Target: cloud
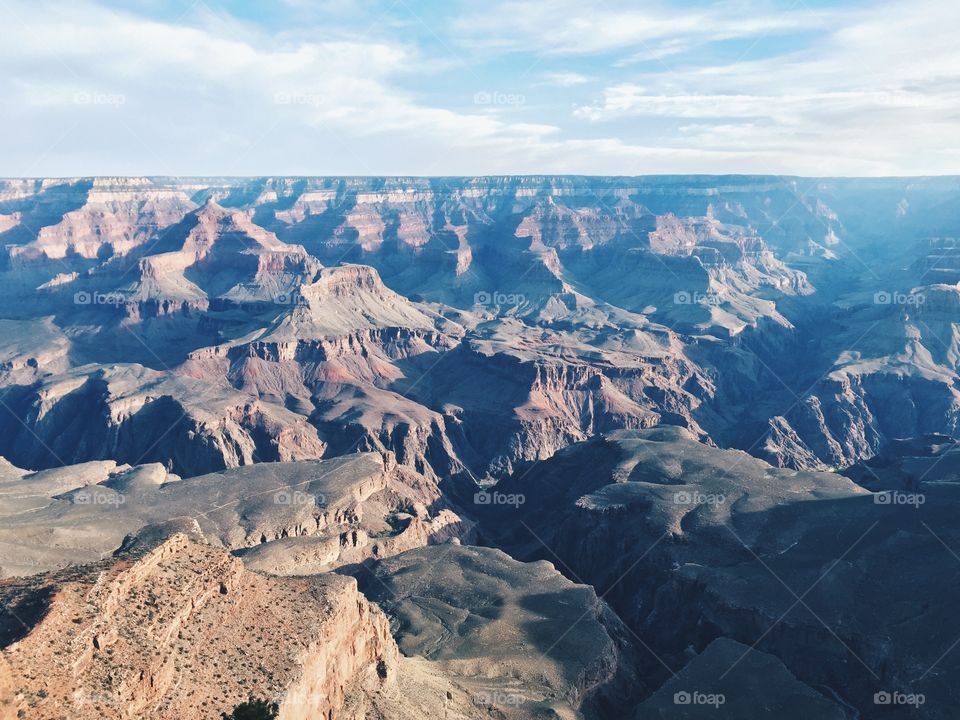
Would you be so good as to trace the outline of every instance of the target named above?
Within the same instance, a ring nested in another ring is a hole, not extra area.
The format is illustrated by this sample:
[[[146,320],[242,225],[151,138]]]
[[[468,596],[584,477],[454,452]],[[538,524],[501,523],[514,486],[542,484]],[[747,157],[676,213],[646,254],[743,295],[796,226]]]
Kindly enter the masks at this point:
[[[640,10],[631,2],[586,2],[575,0],[513,0],[485,7],[482,11],[460,17],[453,24],[454,33],[468,44],[478,47],[541,52],[550,55],[586,55],[624,49],[634,49],[634,58],[663,57],[703,43],[822,28],[823,21],[834,22],[839,14],[833,11],[817,16],[805,9],[771,10],[766,6],[732,6],[727,3],[682,9],[647,4]]]
[[[74,4],[67,10],[20,3],[10,20],[19,31],[0,47],[4,91],[20,121],[47,128],[51,134],[74,123],[78,130],[71,141],[80,156],[99,156],[87,168],[70,168],[83,173],[116,171],[117,155],[103,147],[107,136],[141,138],[142,148],[130,143],[143,172],[148,164],[154,172],[243,172],[247,166],[216,156],[233,145],[235,161],[254,150],[254,144],[274,147],[274,165],[278,170],[303,153],[304,143],[321,141],[313,172],[327,172],[321,153],[328,151],[353,160],[354,173],[383,165],[364,151],[362,139],[371,135],[412,135],[440,146],[446,143],[467,147],[488,141],[533,143],[557,130],[551,124],[502,121],[489,113],[466,113],[420,104],[411,92],[400,90],[402,79],[416,74],[426,62],[413,47],[368,40],[301,41],[281,43],[256,31],[223,37],[219,28],[194,27],[154,21],[88,4]],[[193,162],[207,156],[219,165],[200,169]],[[159,154],[171,158],[158,168],[153,164]],[[107,114],[108,98],[122,98]],[[125,161],[118,170],[139,172]],[[31,167],[28,156],[20,168]]]
[[[426,17],[429,27],[389,5],[339,2],[318,27],[309,23],[310,6],[293,3],[297,23],[242,21],[217,10],[180,17],[147,16],[86,0],[72,4],[8,0],[0,43],[4,175],[149,174],[449,174],[556,173],[619,174],[717,172],[816,174],[895,174],[957,171],[960,135],[960,50],[945,28],[960,26],[960,8],[925,0],[902,1],[826,15],[741,1],[683,10],[662,6],[582,5],[562,0],[496,5],[479,14],[452,3],[443,17]],[[802,43],[782,43],[752,59],[742,59],[765,33],[785,33],[819,28]],[[523,102],[476,102],[490,88],[506,88]],[[726,55],[696,49],[722,38],[737,38]]]
[[[679,147],[721,150],[753,155],[760,173],[771,153],[809,157],[798,164],[821,166],[826,174],[912,174],[957,172],[956,158],[942,151],[960,144],[960,48],[941,28],[960,24],[960,6],[947,7],[929,0],[922,3],[890,3],[863,13],[845,15],[845,23],[827,28],[815,44],[757,60],[720,65],[704,64],[681,73],[649,72],[636,75],[634,81],[609,84],[595,102],[575,107],[573,117],[601,127],[631,119],[659,123],[670,122],[666,143]]]
[[[6,158],[16,174],[185,174],[328,173],[385,174],[663,171],[671,162],[686,157],[691,168],[710,154],[634,146],[615,138],[569,139],[552,123],[504,119],[507,111],[486,107],[464,112],[417,102],[415,93],[398,89],[426,61],[417,48],[356,39],[314,42],[296,41],[280,43],[249,28],[232,28],[229,36],[217,34],[222,28],[176,25],[79,3],[64,13],[23,5],[15,16],[21,38],[0,48],[7,95],[15,98],[15,113],[23,131]],[[51,142],[62,139],[51,153]]]
[[[850,117],[907,110],[952,110],[957,108],[956,96],[931,95],[905,90],[842,91],[800,94],[759,95],[707,94],[649,94],[640,86],[625,84],[606,88],[602,103],[577,107],[574,111],[575,116],[593,121],[601,121],[624,116],[649,116],[683,118],[764,118],[785,124],[800,125],[817,117],[842,115]]]
[[[552,73],[546,73],[543,77],[546,84],[562,87],[570,87],[584,84],[590,82],[590,77],[580,73],[572,72],[554,72]]]

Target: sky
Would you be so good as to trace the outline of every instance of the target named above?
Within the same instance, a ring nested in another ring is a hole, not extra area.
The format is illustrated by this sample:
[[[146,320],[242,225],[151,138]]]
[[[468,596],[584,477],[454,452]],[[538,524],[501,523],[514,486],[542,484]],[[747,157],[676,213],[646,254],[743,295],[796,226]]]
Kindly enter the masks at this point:
[[[0,176],[155,175],[433,175],[564,174],[614,175],[728,173],[837,176],[960,174],[960,3],[953,0],[732,0],[728,2],[583,0],[167,0],[0,0]]]

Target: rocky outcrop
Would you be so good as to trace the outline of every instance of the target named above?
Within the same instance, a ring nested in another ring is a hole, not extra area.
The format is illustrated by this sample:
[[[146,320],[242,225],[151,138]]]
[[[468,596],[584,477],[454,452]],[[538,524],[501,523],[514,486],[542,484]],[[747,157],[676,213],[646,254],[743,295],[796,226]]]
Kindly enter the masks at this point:
[[[470,537],[462,519],[450,510],[442,510],[432,519],[421,506],[418,510],[423,517],[402,512],[393,512],[378,520],[387,524],[385,530],[371,530],[373,523],[368,522],[366,527],[355,526],[308,536],[287,537],[253,547],[243,554],[244,563],[251,569],[277,575],[310,575],[370,560],[386,558],[408,550]]]
[[[159,187],[147,178],[97,178],[89,181],[73,181],[68,184],[75,189],[73,202],[81,205],[74,210],[68,202],[69,196],[60,195],[61,210],[65,210],[56,223],[35,225],[24,222],[27,231],[36,231],[36,236],[30,243],[10,248],[10,258],[19,262],[37,259],[61,260],[71,255],[87,259],[102,259],[126,253],[180,220],[184,214],[196,207],[188,195],[178,187]],[[38,205],[51,192],[41,185]],[[26,212],[36,213],[41,209],[34,207]],[[29,199],[28,195],[20,197],[21,203]]]
[[[435,482],[370,452],[326,461],[287,463],[264,463],[186,479],[167,473],[161,465],[117,466],[113,463],[97,463],[32,473],[7,465],[0,477],[0,575],[25,575],[99,559],[148,530],[161,538],[169,524],[190,519],[207,541],[235,552],[254,568],[278,574],[310,574],[462,536],[470,537],[471,526],[445,505]]]
[[[956,388],[959,377],[955,333],[960,290],[955,286],[917,286],[906,292],[883,291],[876,294],[871,305],[859,304],[849,307],[847,328],[839,345],[852,348],[827,357],[827,371],[808,387],[807,393],[776,425],[767,458],[789,467],[810,467],[813,463],[842,468],[877,454],[892,439],[939,433],[955,434],[960,420],[960,395]],[[789,435],[791,448],[776,447]]]
[[[2,400],[0,453],[22,467],[44,468],[77,461],[112,458],[131,463],[160,461],[182,476],[262,461],[289,461],[323,456],[325,446],[313,427],[302,418],[284,408],[237,392],[224,383],[214,384],[147,369],[139,365],[113,366],[105,368],[83,367],[24,386],[13,386],[0,390]]]
[[[334,575],[300,580],[269,578],[244,570],[243,564],[223,551],[197,544],[180,533],[153,548],[103,564],[45,577],[28,589],[6,583],[0,590],[6,596],[25,592],[47,594],[47,609],[23,637],[2,649],[4,681],[18,690],[3,700],[3,717],[61,718],[65,712],[76,718],[166,718],[207,720],[231,709],[251,696],[276,701],[282,718],[338,717],[350,694],[372,692],[395,679],[399,657],[385,618],[358,593],[352,580]],[[3,624],[15,622],[8,614]]]

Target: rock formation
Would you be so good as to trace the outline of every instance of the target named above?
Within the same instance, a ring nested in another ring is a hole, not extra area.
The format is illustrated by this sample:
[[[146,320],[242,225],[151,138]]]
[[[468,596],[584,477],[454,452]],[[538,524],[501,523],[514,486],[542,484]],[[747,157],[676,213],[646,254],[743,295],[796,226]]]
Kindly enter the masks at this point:
[[[385,618],[362,597],[351,580],[333,574],[300,579],[270,578],[245,570],[241,561],[218,549],[192,542],[180,533],[159,544],[99,565],[81,567],[43,578],[28,586],[8,583],[0,587],[5,600],[1,682],[17,691],[3,699],[0,709],[4,717],[61,718],[65,712],[75,718],[111,718],[204,719],[216,717],[252,696],[277,702],[283,718],[343,717],[341,711],[355,694],[372,693],[396,678],[399,657]],[[44,603],[42,615],[25,627],[18,627],[17,608],[29,603]]]
[[[0,180],[0,564],[3,599],[0,712],[23,717],[212,717],[253,696],[278,704],[281,718],[503,718],[742,717],[953,718],[956,696],[954,548],[960,548],[955,512],[960,412],[960,232],[956,178],[602,177],[505,176],[474,178],[81,178]]]

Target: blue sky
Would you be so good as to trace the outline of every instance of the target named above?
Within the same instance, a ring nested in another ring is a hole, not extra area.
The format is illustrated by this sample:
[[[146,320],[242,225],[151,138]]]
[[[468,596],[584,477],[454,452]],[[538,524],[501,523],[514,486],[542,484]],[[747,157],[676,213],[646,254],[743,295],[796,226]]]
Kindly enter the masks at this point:
[[[960,174],[960,3],[944,0],[849,2],[770,0],[626,2],[581,0],[479,1],[352,0],[253,2],[234,0],[77,0],[0,0],[0,85],[3,91],[0,176],[128,175],[349,175],[751,173],[819,175]]]

